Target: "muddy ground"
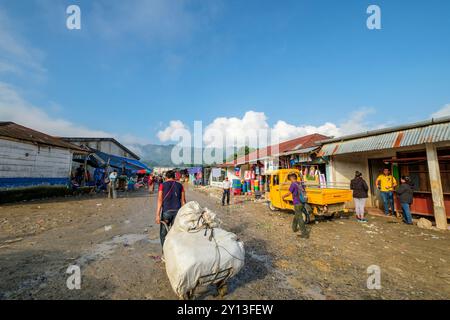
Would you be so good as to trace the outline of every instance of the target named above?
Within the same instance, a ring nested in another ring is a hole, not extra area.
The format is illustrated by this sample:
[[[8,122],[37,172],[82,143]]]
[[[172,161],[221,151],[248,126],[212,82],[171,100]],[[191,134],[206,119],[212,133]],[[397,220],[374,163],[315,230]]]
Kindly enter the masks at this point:
[[[450,232],[420,229],[415,226],[407,226],[393,218],[370,216],[367,224],[358,223],[352,218],[321,222],[311,226],[311,237],[308,241],[300,238],[290,230],[292,215],[288,212],[270,212],[263,203],[241,202],[222,208],[217,198],[199,190],[188,190],[187,200],[195,200],[217,212],[224,223],[224,228],[235,233],[244,241],[246,250],[246,266],[229,284],[229,293],[224,299],[450,299]],[[128,194],[119,192],[120,199],[112,200],[100,196],[29,202],[0,206],[0,299],[176,299],[166,276],[164,264],[160,259],[159,226],[154,224],[154,215],[156,195],[149,195],[145,190]],[[68,267],[74,264],[81,266],[82,281],[80,290],[69,290],[66,285]],[[367,289],[367,267],[378,264],[381,271],[381,290]],[[197,299],[217,299],[214,289],[202,293]]]

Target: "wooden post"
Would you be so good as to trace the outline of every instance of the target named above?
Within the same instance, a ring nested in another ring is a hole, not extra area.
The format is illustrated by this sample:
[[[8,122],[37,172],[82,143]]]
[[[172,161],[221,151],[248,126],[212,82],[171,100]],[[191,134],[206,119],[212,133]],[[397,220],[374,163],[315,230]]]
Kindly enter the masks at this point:
[[[447,220],[445,207],[444,202],[444,198],[441,180],[440,170],[439,166],[439,162],[436,149],[433,144],[426,144],[426,148],[428,167],[432,196],[434,212],[435,219],[437,228],[447,230]]]

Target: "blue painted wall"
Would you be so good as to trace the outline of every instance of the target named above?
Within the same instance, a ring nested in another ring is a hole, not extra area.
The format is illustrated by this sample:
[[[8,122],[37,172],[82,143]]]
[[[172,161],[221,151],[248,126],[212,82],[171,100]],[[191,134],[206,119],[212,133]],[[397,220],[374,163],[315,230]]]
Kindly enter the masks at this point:
[[[0,189],[11,189],[23,187],[44,186],[62,186],[69,185],[70,179],[65,177],[63,178],[0,178]]]

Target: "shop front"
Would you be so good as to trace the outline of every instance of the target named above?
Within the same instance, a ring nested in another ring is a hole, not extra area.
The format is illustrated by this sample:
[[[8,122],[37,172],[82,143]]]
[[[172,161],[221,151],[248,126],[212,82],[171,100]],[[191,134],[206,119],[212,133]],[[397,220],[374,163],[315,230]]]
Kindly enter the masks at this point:
[[[398,152],[396,157],[389,159],[385,159],[384,162],[391,165],[394,174],[398,180],[403,176],[409,176],[414,192],[414,200],[411,207],[411,211],[416,214],[433,216],[433,200],[427,158],[425,149],[407,152]],[[447,217],[450,218],[450,148],[442,148],[437,150],[442,188],[443,191],[444,201]],[[397,200],[397,208],[401,208]]]
[[[441,118],[428,120],[414,124],[382,129],[349,136],[330,139],[320,142],[321,148],[319,155],[323,157],[329,157],[327,169],[334,183],[348,186],[356,170],[362,173],[363,177],[369,183],[369,199],[366,204],[382,209],[383,204],[375,181],[385,168],[389,169],[399,183],[401,176],[409,176],[414,190],[414,197],[412,205],[412,212],[419,215],[434,216],[438,229],[447,229],[447,220],[450,216],[450,118]],[[400,211],[400,206],[398,202],[396,211]]]

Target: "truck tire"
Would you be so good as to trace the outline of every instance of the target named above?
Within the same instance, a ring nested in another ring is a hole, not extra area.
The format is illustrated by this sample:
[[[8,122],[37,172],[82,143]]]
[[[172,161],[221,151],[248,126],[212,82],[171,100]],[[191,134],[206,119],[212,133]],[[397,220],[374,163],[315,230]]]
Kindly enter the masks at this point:
[[[272,211],[278,211],[279,209],[274,206],[273,205],[271,201],[269,201],[268,204],[269,210]]]

